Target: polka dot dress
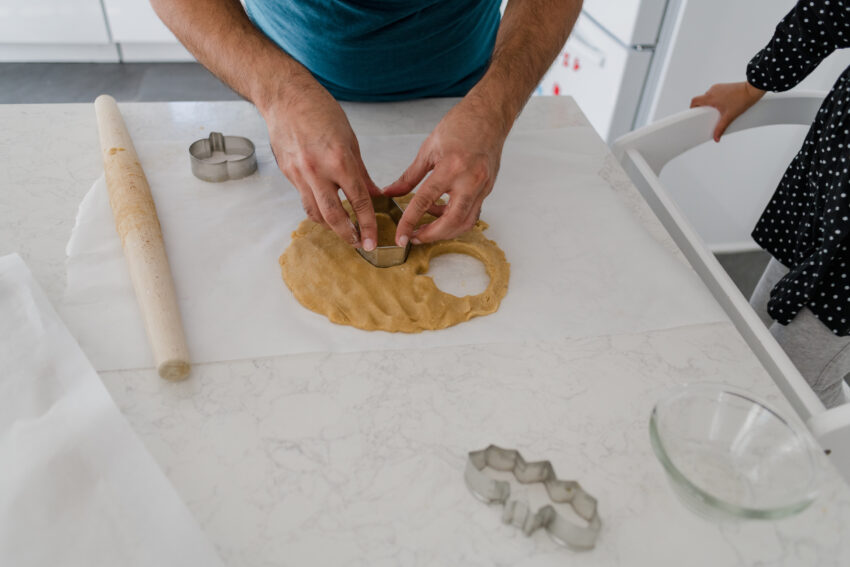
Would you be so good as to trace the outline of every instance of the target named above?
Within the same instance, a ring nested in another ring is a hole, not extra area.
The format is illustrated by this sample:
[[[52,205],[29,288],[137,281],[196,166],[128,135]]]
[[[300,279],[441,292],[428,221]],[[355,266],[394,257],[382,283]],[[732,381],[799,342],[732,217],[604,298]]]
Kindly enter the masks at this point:
[[[850,66],[839,78],[820,108],[800,150],[791,163],[752,233],[756,242],[791,270],[771,291],[767,312],[780,324],[789,324],[803,307],[807,307],[836,335],[845,336],[850,333],[850,211]],[[760,90],[785,91],[797,85],[828,55],[836,49],[850,46],[850,0],[803,0],[780,22],[770,43],[750,61],[747,70],[748,81]]]

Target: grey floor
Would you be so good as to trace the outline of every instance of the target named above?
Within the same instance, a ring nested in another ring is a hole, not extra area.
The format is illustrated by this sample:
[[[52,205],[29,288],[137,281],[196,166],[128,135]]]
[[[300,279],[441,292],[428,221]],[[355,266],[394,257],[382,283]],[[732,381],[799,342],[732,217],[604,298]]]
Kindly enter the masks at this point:
[[[760,250],[751,252],[720,254],[716,255],[720,263],[724,268],[741,291],[744,296],[749,298],[770,259],[770,254]]]
[[[0,63],[0,103],[50,103],[91,102],[100,94],[110,94],[120,102],[147,102],[193,100],[212,101],[241,99],[236,93],[197,63]]]
[[[0,103],[50,103],[89,102],[102,93],[109,93],[119,101],[148,102],[190,100],[240,100],[239,96],[200,65],[195,63],[0,63]],[[769,258],[763,251],[718,255],[719,260],[746,297],[752,292]]]

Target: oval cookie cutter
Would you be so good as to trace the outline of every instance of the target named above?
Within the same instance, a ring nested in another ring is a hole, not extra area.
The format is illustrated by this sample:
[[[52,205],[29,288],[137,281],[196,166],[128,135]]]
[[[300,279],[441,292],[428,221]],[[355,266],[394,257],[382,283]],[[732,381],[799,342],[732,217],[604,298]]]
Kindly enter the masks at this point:
[[[201,180],[212,182],[218,182],[243,178],[257,171],[257,164],[254,145],[248,138],[237,136],[225,136],[219,132],[211,132],[208,138],[198,140],[189,145],[189,150],[192,173]],[[222,152],[223,158],[213,155],[217,152]],[[226,157],[234,154],[241,156],[236,158]]]

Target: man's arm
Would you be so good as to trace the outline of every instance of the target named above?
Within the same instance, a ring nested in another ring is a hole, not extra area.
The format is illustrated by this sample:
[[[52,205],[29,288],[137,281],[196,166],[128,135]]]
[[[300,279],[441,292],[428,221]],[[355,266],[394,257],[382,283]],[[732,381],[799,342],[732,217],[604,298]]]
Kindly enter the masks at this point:
[[[402,246],[411,238],[414,243],[434,241],[454,237],[470,229],[477,220],[483,200],[491,191],[498,172],[503,144],[516,118],[536,86],[564,44],[581,10],[582,0],[509,0],[501,22],[490,65],[484,76],[454,108],[445,116],[422,146],[414,162],[397,181],[383,190],[387,195],[400,195],[410,192],[431,172],[406,210],[396,234],[396,242]],[[442,213],[439,219],[415,231],[415,226],[427,210]],[[442,210],[433,204],[445,193],[450,194],[449,204]]]
[[[503,129],[508,131],[538,84],[564,45],[581,11],[582,0],[510,0],[507,5],[499,29],[490,66],[487,72],[467,96],[479,97],[483,100],[489,99],[503,111]]]
[[[182,0],[151,0],[151,4],[161,19],[202,64],[247,99],[255,104],[262,113],[268,111],[276,103],[302,88],[314,86],[315,81],[308,71],[276,46],[251,23],[238,0],[222,0],[210,2],[198,2]]]
[[[272,147],[279,166],[300,193],[305,211],[313,221],[327,224],[347,242],[370,250],[376,246],[377,226],[369,195],[379,192],[363,164],[356,138],[344,113],[338,103],[314,78],[307,69],[284,52],[251,23],[238,0],[218,0],[203,2],[188,0],[150,0],[161,19],[200,62],[235,90],[255,104],[267,123]],[[360,227],[361,242],[338,197],[340,187],[354,208]]]

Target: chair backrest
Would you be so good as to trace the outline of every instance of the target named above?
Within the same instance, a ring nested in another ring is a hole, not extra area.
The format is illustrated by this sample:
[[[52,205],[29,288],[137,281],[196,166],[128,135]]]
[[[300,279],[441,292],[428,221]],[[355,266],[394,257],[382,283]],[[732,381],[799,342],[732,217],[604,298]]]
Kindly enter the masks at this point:
[[[614,142],[613,151],[631,179],[684,254],[800,417],[804,420],[845,477],[850,481],[850,405],[828,411],[775,340],[716,258],[709,250],[662,185],[658,177],[662,169],[670,160],[696,146],[711,141],[718,114],[713,108],[697,108],[680,113],[625,135]],[[805,92],[801,93],[768,95],[731,124],[725,135],[756,127],[784,124],[808,125],[812,122],[824,98],[824,93]]]
[[[631,149],[636,149],[657,176],[670,160],[692,148],[712,140],[713,131],[719,115],[716,109],[705,107],[688,110],[666,118],[625,135],[615,141],[613,147],[616,157],[622,162],[624,153]],[[811,124],[824,98],[824,92],[800,92],[800,93],[768,95],[742,115],[727,128],[726,135],[756,127],[785,124],[807,125]]]

